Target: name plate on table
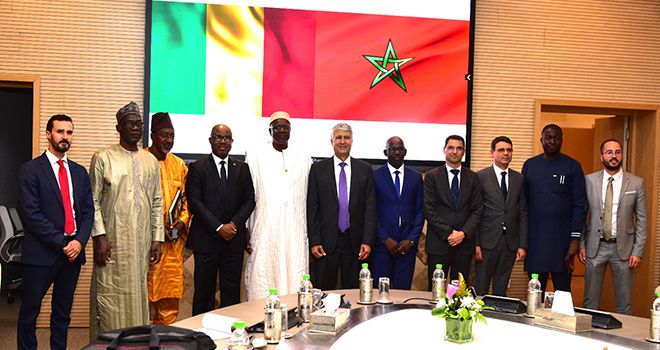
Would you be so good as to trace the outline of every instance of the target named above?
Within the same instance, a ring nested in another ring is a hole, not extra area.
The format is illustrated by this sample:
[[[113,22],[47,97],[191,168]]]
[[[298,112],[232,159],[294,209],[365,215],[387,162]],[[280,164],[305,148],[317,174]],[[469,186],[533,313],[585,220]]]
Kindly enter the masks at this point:
[[[575,316],[571,316],[558,313],[553,313],[551,309],[541,308],[536,310],[534,320],[534,324],[575,333],[587,331],[591,330],[592,316],[584,314],[575,314]]]
[[[333,333],[338,331],[348,325],[350,313],[350,309],[342,308],[337,308],[333,313],[326,314],[324,309],[318,310],[312,313],[310,319],[310,325],[309,330],[313,332],[328,332]]]

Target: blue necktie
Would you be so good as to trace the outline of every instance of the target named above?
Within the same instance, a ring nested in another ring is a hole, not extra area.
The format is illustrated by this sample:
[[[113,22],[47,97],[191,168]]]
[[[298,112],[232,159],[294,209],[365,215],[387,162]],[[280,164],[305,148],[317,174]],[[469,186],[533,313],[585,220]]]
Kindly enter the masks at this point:
[[[340,163],[341,169],[339,179],[338,197],[339,203],[339,216],[338,225],[340,232],[345,232],[349,227],[349,219],[348,196],[347,181],[346,174],[344,169],[346,165],[345,161]]]
[[[501,182],[500,189],[504,200],[506,203],[508,192],[506,184],[506,174],[508,174],[504,171],[502,171],[501,174]]]
[[[454,176],[451,183],[451,196],[452,206],[457,207],[459,196],[459,183],[458,179],[459,171],[458,169],[453,169],[449,171],[454,175]]]
[[[397,196],[398,199],[400,199],[401,193],[401,189],[400,176],[399,178],[400,171],[397,170],[393,173],[395,173],[395,181],[394,183]]]

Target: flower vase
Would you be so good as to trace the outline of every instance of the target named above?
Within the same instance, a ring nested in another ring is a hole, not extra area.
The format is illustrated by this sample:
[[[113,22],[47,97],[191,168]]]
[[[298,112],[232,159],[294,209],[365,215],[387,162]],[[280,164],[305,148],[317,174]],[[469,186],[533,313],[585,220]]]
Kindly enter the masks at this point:
[[[465,343],[473,341],[473,320],[461,320],[448,318],[445,319],[446,329],[445,336],[444,340],[456,343]]]

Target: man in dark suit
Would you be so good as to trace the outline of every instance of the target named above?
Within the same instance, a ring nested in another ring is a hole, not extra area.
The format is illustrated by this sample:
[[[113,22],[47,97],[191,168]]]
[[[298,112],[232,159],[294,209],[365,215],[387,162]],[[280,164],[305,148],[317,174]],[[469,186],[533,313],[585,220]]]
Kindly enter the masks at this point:
[[[452,280],[458,279],[459,271],[467,280],[473,253],[475,249],[474,240],[478,227],[482,211],[482,197],[481,188],[477,174],[460,164],[465,151],[465,141],[460,135],[451,135],[446,138],[444,149],[445,159],[445,165],[434,169],[427,173],[424,184],[424,212],[428,222],[426,245],[426,249],[428,256],[428,277],[430,289],[433,267],[437,264],[443,264],[443,269],[446,275]]]
[[[492,295],[505,296],[508,283],[515,261],[522,261],[526,255],[527,239],[527,210],[523,187],[523,179],[521,174],[509,168],[513,151],[512,142],[507,136],[497,136],[491,143],[491,155],[494,163],[478,172],[483,196],[483,210],[479,228],[475,237],[476,277],[475,289],[478,295],[487,295],[492,279]]]
[[[66,157],[66,153],[70,147],[74,128],[71,118],[65,115],[54,115],[48,120],[46,128],[46,136],[49,142],[47,150],[40,156],[24,164],[20,172],[20,186],[19,207],[25,227],[25,237],[23,243],[22,261],[24,266],[22,298],[17,329],[18,349],[37,349],[37,340],[35,332],[36,320],[39,314],[42,300],[50,286],[54,285],[52,299],[52,309],[50,327],[50,349],[67,349],[67,335],[73,298],[79,275],[81,265],[85,263],[85,246],[89,238],[94,219],[94,208],[89,177],[84,168]]]
[[[378,215],[378,223],[376,231],[376,241],[372,255],[372,267],[375,284],[379,277],[389,277],[393,289],[410,289],[412,280],[416,257],[417,244],[424,223],[423,204],[423,181],[420,173],[404,165],[404,158],[407,152],[402,139],[398,137],[388,138],[384,152],[388,160],[387,164],[374,171],[374,178],[377,201]]]
[[[364,261],[369,257],[375,236],[376,220],[376,199],[371,166],[366,162],[350,157],[352,142],[352,130],[349,124],[339,123],[333,127],[331,141],[335,155],[312,165],[309,176],[307,204],[307,212],[309,244],[316,271],[314,281],[315,286],[324,290],[337,289],[337,272],[341,270],[341,288],[358,288],[359,261]]]
[[[220,124],[213,127],[209,141],[213,153],[190,164],[186,185],[189,210],[193,217],[186,247],[193,250],[195,264],[194,279],[193,316],[215,309],[215,292],[219,274],[221,296],[220,307],[230,306],[240,302],[240,283],[243,260],[243,252],[247,245],[247,236],[246,221],[255,207],[254,190],[248,165],[228,156],[233,142],[231,129],[227,125]]]

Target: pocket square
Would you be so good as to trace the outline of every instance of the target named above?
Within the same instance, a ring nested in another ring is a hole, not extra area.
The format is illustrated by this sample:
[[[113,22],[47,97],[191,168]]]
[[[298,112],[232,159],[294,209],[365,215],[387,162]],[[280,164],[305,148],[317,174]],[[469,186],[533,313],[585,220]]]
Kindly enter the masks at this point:
[[[624,195],[627,194],[636,194],[637,191],[626,191],[624,194]]]

